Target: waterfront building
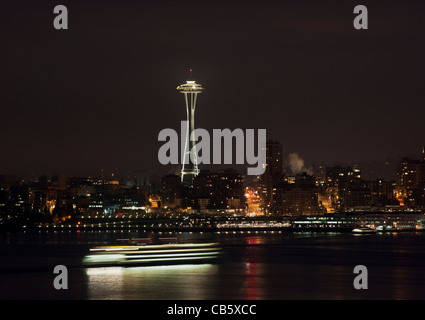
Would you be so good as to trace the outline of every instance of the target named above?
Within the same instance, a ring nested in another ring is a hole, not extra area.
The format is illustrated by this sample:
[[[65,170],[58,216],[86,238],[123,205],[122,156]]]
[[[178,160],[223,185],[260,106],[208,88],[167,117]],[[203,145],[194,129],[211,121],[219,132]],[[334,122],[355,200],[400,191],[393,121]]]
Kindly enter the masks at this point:
[[[377,230],[397,231],[400,230],[423,230],[425,227],[425,217],[422,213],[399,212],[388,213],[372,212],[361,212],[359,213],[341,213],[329,215],[317,216],[312,216],[298,217],[291,220],[291,224],[292,228],[332,230],[338,230],[345,229],[349,231],[360,226],[367,226]]]

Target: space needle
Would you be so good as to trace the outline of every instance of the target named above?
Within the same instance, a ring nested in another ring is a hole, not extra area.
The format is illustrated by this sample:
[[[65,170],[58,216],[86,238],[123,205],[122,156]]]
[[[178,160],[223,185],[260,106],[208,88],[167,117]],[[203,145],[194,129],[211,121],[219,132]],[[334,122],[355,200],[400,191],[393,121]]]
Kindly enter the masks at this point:
[[[202,92],[204,88],[198,83],[192,79],[192,69],[190,69],[190,76],[186,83],[181,85],[177,87],[177,90],[184,94],[186,106],[187,117],[187,121],[185,143],[183,157],[181,175],[181,181],[183,184],[192,185],[193,179],[195,177],[199,174],[197,159],[196,141],[190,141],[190,134],[194,131],[194,127],[195,111],[197,99],[197,95]],[[192,154],[192,157],[189,155]]]

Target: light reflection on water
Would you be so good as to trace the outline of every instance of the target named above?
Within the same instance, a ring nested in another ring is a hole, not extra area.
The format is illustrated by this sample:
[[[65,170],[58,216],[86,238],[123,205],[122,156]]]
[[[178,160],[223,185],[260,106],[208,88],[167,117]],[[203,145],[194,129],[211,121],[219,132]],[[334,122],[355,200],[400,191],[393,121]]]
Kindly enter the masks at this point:
[[[223,249],[223,255],[219,262],[213,264],[136,267],[85,268],[81,263],[91,246],[107,244],[117,236],[112,233],[81,232],[77,233],[24,234],[0,234],[0,298],[49,299],[139,299],[147,300],[158,299],[182,300],[189,299],[201,300],[210,299],[403,299],[425,299],[425,233],[408,233],[360,235],[333,233],[256,233],[246,234],[189,233],[176,235],[183,243],[219,242]],[[69,290],[59,292],[52,287],[52,269],[57,263],[69,266]],[[369,274],[369,290],[358,291],[353,288],[353,268],[359,264],[367,266]],[[130,235],[120,232],[120,237]]]
[[[85,271],[88,278],[88,295],[89,299],[124,299],[128,300],[135,299],[186,299],[201,300],[209,298],[205,294],[212,285],[211,281],[217,276],[217,266],[212,264],[201,264],[199,265],[183,265],[161,266],[88,268]]]

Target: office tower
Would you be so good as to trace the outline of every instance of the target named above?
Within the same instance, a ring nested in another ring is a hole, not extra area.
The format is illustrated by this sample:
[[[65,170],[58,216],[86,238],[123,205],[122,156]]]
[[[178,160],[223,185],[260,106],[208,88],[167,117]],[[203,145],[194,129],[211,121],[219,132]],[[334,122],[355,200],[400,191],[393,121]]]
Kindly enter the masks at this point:
[[[182,194],[180,176],[173,174],[168,174],[161,179],[162,189],[162,204],[164,207],[173,208],[177,206],[178,199],[181,199]]]
[[[281,182],[283,178],[282,174],[283,170],[282,155],[282,146],[278,141],[269,140],[266,144],[266,169],[264,173],[261,177],[261,193],[260,193],[265,211],[269,213],[273,211],[273,187]]]
[[[396,196],[400,203],[409,207],[421,206],[425,207],[425,159],[417,160],[404,157],[400,163],[397,172],[397,179]],[[423,159],[425,156],[425,151],[423,146],[421,156]]]

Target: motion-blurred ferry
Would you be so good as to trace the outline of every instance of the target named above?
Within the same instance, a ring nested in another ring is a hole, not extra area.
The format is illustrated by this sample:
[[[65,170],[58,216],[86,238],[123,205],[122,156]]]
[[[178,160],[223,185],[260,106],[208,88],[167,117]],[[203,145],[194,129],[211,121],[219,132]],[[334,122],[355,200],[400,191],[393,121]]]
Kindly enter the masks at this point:
[[[143,240],[138,239],[130,241],[128,245],[98,246],[90,249],[90,254],[85,256],[83,260],[83,264],[93,266],[131,266],[156,265],[179,264],[189,264],[210,263],[219,257],[221,249],[217,243],[173,243],[173,241],[168,241],[168,243],[158,244],[147,244]]]
[[[376,230],[369,227],[361,226],[363,227],[358,227],[353,229],[352,232],[355,233],[376,233]]]

